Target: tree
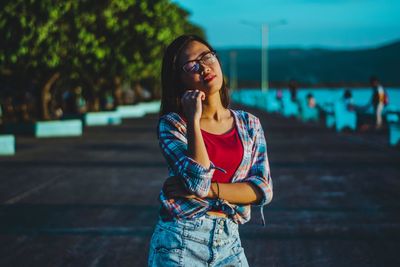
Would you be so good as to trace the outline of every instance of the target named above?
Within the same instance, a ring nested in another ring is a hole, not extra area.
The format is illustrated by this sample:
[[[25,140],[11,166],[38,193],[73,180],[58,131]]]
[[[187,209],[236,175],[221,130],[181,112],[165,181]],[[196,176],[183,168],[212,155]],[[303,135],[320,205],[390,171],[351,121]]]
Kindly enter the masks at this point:
[[[40,103],[41,119],[50,119],[49,103],[54,100],[54,89],[60,88],[65,91],[69,88],[82,87],[92,109],[97,109],[101,91],[107,90],[112,91],[118,105],[122,82],[128,80],[138,84],[145,79],[156,88],[159,83],[162,55],[165,48],[175,37],[184,33],[196,33],[204,37],[202,29],[188,21],[189,13],[168,0],[141,1],[135,0],[92,0],[80,1],[66,0],[61,2],[48,0],[5,0],[0,5],[0,35],[4,37],[4,41],[0,42],[0,75],[17,91],[23,91],[33,86]]]

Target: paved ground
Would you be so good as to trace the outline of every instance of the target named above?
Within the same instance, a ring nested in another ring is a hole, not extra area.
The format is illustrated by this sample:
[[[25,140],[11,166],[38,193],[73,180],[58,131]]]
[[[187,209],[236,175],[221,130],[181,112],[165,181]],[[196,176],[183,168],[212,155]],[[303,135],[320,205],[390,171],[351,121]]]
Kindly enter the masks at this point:
[[[153,115],[140,119],[124,121],[123,126],[87,128],[82,138],[48,139],[17,137],[17,156],[0,158],[0,266],[145,266],[149,239],[156,221],[158,207],[157,194],[167,173],[165,164],[158,147],[155,132],[157,116]],[[351,133],[337,134],[316,124],[304,124],[291,120],[249,109],[253,113],[261,118],[266,134],[275,193],[273,202],[265,209],[267,228],[259,226],[259,215],[255,209],[252,221],[241,227],[242,242],[251,266],[400,266],[398,254],[400,242],[400,151]]]

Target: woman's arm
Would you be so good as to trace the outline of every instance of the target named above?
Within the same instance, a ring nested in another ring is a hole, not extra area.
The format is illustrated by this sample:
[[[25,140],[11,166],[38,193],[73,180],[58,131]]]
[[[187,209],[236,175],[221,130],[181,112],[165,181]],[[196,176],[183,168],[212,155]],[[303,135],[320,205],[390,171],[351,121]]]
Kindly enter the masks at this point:
[[[201,133],[200,124],[201,108],[201,100],[205,97],[203,92],[188,90],[182,98],[182,104],[185,110],[185,113],[188,120],[186,127],[186,135],[181,124],[171,115],[162,116],[159,121],[158,128],[158,137],[159,143],[162,153],[176,176],[179,176],[186,190],[189,194],[204,198],[208,193],[211,184],[211,180],[214,172],[217,168],[209,159]]]
[[[200,122],[199,120],[189,120],[187,124],[187,134],[188,148],[187,155],[197,162],[205,168],[208,169],[210,166],[210,162],[203,138],[201,133]]]
[[[172,115],[167,115],[160,118],[158,126],[158,138],[161,151],[169,166],[172,170],[176,177],[190,194],[193,194],[199,197],[205,197],[208,193],[210,187],[213,174],[215,170],[215,166],[211,163],[209,168],[206,168],[194,159],[188,155],[188,146],[184,132],[182,131],[182,127]],[[168,178],[166,183],[171,180],[173,181],[173,178]],[[163,192],[168,195],[166,191]]]
[[[230,203],[235,204],[241,205],[256,204],[260,202],[263,196],[259,189],[253,184],[249,182],[241,182],[237,183],[217,183],[212,183],[211,188],[207,197],[208,198],[216,199],[219,198],[225,200]]]
[[[218,197],[227,201],[230,203],[235,204],[245,205],[250,204],[256,204],[260,202],[263,196],[259,189],[256,186],[249,182],[242,182],[238,183],[217,183],[212,183],[210,189],[208,193],[204,198],[208,198],[217,199]],[[164,192],[168,198],[174,198],[178,197],[185,198],[195,198],[196,196],[191,193],[187,190],[179,177],[175,176],[171,176],[164,182],[163,189]]]

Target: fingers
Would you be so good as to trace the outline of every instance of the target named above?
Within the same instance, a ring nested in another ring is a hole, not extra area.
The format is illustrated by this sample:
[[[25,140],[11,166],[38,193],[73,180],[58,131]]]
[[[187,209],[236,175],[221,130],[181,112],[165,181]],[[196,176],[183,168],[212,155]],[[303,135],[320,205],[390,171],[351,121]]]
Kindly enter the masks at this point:
[[[182,98],[184,99],[182,100],[188,100],[192,98],[194,94],[193,95],[193,90],[189,90],[185,92]]]
[[[199,95],[201,98],[201,100],[205,100],[205,94],[202,90],[201,92],[200,90]]]
[[[163,187],[162,189],[165,195],[169,198],[179,197],[184,198],[194,198],[195,196],[189,193],[185,187],[184,187],[183,183],[179,177],[173,176],[172,177],[168,177],[164,183]]]
[[[163,190],[164,194],[169,198],[176,197],[185,197],[186,195],[190,195],[187,192],[181,189],[173,188],[166,188],[168,189]]]
[[[183,186],[182,184],[177,182],[172,182],[168,181],[164,183],[163,188],[168,189],[174,188],[178,188]]]
[[[181,182],[182,183],[177,177],[173,176],[168,178],[167,178],[163,185],[163,189],[164,191],[169,190],[172,188],[180,187],[182,186]]]
[[[188,90],[183,94],[182,98],[183,100],[187,100],[194,99],[192,100],[199,98],[200,95],[202,101],[203,100],[205,99],[205,93],[199,90]]]
[[[200,120],[200,119],[202,112],[202,101],[205,100],[205,93],[199,90],[187,90],[183,95],[181,99],[181,103],[185,116],[190,120]]]
[[[169,191],[165,192],[164,190],[164,193],[168,199],[175,198],[184,198],[191,199],[196,198],[196,196],[188,193],[187,192],[177,191]]]

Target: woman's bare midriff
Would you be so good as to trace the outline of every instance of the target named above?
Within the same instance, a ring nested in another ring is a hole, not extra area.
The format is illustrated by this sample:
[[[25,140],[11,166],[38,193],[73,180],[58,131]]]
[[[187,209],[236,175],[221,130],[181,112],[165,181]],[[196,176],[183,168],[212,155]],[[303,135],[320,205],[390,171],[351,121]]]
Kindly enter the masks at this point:
[[[213,211],[208,211],[207,214],[220,217],[225,218],[227,218],[227,215],[225,213]]]

